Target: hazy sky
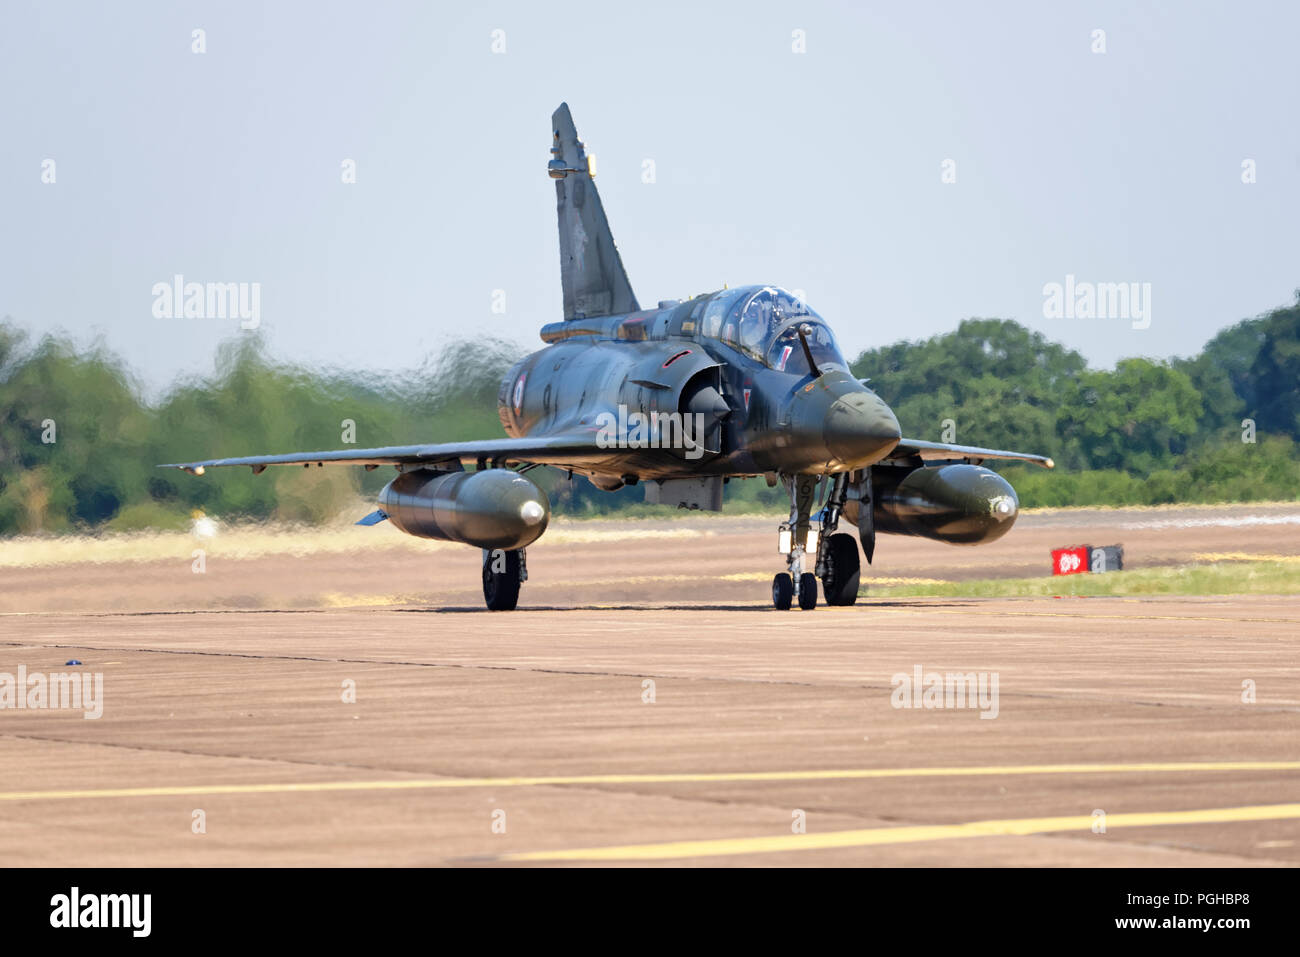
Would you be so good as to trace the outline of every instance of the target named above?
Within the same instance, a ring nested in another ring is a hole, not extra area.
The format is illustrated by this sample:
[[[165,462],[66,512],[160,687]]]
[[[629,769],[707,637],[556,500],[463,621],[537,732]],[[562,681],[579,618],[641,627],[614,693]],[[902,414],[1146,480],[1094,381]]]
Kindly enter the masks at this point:
[[[62,328],[84,343],[99,333],[156,387],[182,372],[209,371],[216,344],[240,332],[236,319],[156,319],[153,286],[181,273],[188,281],[261,283],[261,328],[274,352],[303,362],[378,370],[409,368],[449,338],[493,334],[540,348],[535,330],[561,310],[553,183],[545,175],[552,109],[564,99],[598,165],[597,184],[641,304],[757,281],[803,290],[849,351],[950,330],[965,316],[1013,317],[1107,365],[1120,356],[1191,354],[1224,325],[1292,301],[1300,279],[1300,56],[1300,7],[1293,3],[582,3],[3,3],[0,14],[0,313],[37,332]],[[1150,283],[1150,326],[1141,330],[1125,319],[1044,318],[1044,284],[1078,281]],[[342,162],[356,161],[356,183],[342,183]],[[505,290],[505,315],[491,310],[496,289]],[[1242,183],[1245,159],[1254,160],[1256,183]],[[206,53],[192,52],[194,29],[203,29]],[[504,31],[505,53],[493,52],[494,30]],[[957,182],[941,181],[947,159]],[[56,181],[41,182],[51,158]]]

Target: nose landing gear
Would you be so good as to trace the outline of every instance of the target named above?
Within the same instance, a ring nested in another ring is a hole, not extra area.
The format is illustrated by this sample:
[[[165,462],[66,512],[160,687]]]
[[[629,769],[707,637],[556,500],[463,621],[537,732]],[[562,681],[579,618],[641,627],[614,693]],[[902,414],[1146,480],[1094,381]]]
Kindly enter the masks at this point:
[[[779,551],[787,556],[788,572],[775,575],[772,585],[773,606],[779,610],[789,610],[796,600],[802,610],[813,610],[817,604],[817,578],[821,577],[827,605],[849,606],[856,602],[860,585],[860,564],[857,544],[852,535],[835,533],[847,493],[847,474],[838,474],[832,480],[825,506],[819,514],[821,528],[812,527],[813,508],[823,477],[805,475],[783,476],[791,495],[791,512],[789,520],[781,525],[779,531]],[[804,571],[804,559],[809,555],[813,556],[815,573]]]
[[[791,512],[789,521],[781,526],[779,532],[779,550],[787,556],[788,572],[776,575],[772,584],[773,605],[779,610],[788,610],[796,600],[802,610],[813,610],[817,604],[817,582],[814,573],[804,571],[804,557],[810,551],[816,556],[818,548],[816,533],[811,526],[812,510],[821,481],[821,477],[808,475],[784,477],[791,494]]]

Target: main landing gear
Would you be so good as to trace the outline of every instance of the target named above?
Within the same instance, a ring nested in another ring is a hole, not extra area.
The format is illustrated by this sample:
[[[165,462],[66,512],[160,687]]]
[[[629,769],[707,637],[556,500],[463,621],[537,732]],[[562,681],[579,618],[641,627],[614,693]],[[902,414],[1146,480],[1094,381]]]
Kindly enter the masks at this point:
[[[836,532],[846,496],[847,475],[842,473],[831,478],[825,506],[818,514],[820,528],[812,527],[813,509],[825,477],[803,475],[783,477],[791,493],[791,518],[779,528],[779,551],[787,556],[788,571],[775,575],[772,585],[773,604],[777,610],[789,610],[796,600],[802,610],[813,610],[817,604],[817,577],[821,578],[827,605],[853,605],[857,599],[860,583],[860,563],[857,544],[852,535]],[[804,571],[804,561],[810,555],[813,560],[814,572]]]
[[[483,594],[488,609],[494,611],[509,611],[516,609],[521,585],[527,578],[525,549],[510,550],[494,549],[483,549]]]

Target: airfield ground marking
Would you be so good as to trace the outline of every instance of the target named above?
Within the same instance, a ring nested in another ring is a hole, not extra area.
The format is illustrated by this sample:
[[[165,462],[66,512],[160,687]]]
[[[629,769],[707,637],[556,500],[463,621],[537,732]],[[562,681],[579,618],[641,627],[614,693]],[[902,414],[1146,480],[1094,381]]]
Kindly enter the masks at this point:
[[[257,794],[386,790],[403,790],[636,784],[764,782],[1055,774],[1160,773],[1226,771],[1300,770],[1300,761],[1236,761],[1232,762],[1178,762],[1123,764],[1083,764],[910,768],[805,770],[713,773],[609,774],[605,775],[415,779],[195,785],[96,789],[0,792],[0,801],[51,800],[234,794]]]
[[[948,609],[918,605],[902,608],[873,605],[873,612],[886,612],[916,614],[942,614],[968,616],[1011,617],[1046,617],[1069,618],[1081,620],[1146,620],[1224,622],[1236,624],[1251,623],[1281,623],[1300,624],[1300,619],[1286,618],[1188,616],[1176,615],[1114,615],[1061,612],[985,611],[968,608]],[[1133,600],[1124,596],[1080,596],[1088,599],[1099,598],[1117,600]],[[892,599],[883,598],[879,601],[904,601],[906,598]],[[985,599],[991,601],[1000,599]]]
[[[992,836],[1021,836],[1063,831],[1091,830],[1096,821],[1092,816],[1077,816],[990,820],[954,824],[887,827],[828,832],[717,839],[518,853],[496,858],[502,861],[580,861],[655,860],[858,847]],[[1226,823],[1300,818],[1300,803],[1181,811],[1106,814],[1105,823],[1108,832],[1111,828],[1161,826],[1183,824]]]

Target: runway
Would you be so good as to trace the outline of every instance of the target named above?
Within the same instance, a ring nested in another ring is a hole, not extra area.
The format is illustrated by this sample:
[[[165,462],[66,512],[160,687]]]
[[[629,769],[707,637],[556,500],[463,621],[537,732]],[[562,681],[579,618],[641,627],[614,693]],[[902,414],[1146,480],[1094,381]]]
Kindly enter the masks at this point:
[[[565,540],[529,551],[531,577],[517,614],[478,611],[470,550],[391,551],[211,560],[203,577],[171,561],[6,569],[0,594],[0,672],[102,672],[103,716],[91,721],[75,710],[0,710],[0,860],[35,865],[721,865],[1294,866],[1300,862],[1300,598],[1286,596],[1050,599],[866,599],[855,607],[779,613],[768,608],[762,576],[775,563],[766,528],[744,518],[665,538]],[[986,560],[978,552],[910,542],[880,574],[941,576],[952,558],[1015,571],[1060,537],[1120,531],[1131,555],[1142,535],[1167,536],[1137,552],[1240,549],[1295,553],[1286,523],[1119,530],[1116,518],[1068,527],[1045,524]],[[900,707],[899,675],[997,676],[995,696],[939,707]],[[334,607],[320,595],[353,595],[353,605]],[[619,583],[581,592],[585,578]]]

